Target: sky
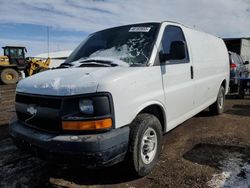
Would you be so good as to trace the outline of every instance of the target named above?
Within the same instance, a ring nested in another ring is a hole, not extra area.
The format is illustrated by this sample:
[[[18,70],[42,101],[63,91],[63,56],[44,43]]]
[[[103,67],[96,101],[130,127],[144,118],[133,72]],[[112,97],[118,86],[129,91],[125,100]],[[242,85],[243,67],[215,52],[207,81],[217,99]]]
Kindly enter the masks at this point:
[[[49,45],[50,52],[66,50],[72,50],[91,33],[105,28],[132,23],[169,20],[179,22],[185,25],[223,38],[234,37],[250,37],[250,0],[10,0],[0,0],[0,47],[7,45],[19,45],[26,46],[28,51],[28,55],[34,56],[41,53],[45,53],[48,51],[47,38],[47,32],[49,29]]]

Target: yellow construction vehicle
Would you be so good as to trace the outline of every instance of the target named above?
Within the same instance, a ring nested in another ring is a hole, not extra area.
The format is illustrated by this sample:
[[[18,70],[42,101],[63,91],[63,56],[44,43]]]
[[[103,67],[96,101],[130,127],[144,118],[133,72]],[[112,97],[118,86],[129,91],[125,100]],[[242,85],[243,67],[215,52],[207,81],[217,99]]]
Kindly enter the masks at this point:
[[[30,58],[26,58],[27,66],[25,70],[24,71],[26,77],[49,69],[50,62],[51,62],[50,58],[48,58],[45,60],[29,57]]]
[[[25,47],[17,46],[5,46],[4,48],[3,46],[4,52],[4,56],[0,56],[0,81],[4,84],[16,84],[19,80],[21,77],[21,71],[24,71],[26,77],[48,69],[49,69],[50,59],[51,58],[49,58],[45,60],[41,60],[34,58],[30,58],[32,57],[25,58],[25,54],[27,51]]]

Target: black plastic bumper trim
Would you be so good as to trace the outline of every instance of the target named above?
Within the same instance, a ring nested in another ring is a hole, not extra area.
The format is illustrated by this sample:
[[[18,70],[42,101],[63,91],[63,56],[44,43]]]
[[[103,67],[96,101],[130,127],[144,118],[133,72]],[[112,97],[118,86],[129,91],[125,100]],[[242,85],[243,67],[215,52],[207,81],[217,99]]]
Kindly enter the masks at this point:
[[[14,142],[20,149],[25,150],[35,155],[40,158],[51,161],[54,161],[58,163],[76,163],[80,165],[91,168],[109,166],[114,164],[123,160],[126,154],[128,146],[129,138],[129,132],[130,130],[128,126],[122,128],[114,129],[108,132],[102,133],[85,135],[83,134],[75,135],[65,134],[61,135],[49,133],[42,132],[28,127],[19,122],[15,121],[10,124],[9,131],[12,138]]]

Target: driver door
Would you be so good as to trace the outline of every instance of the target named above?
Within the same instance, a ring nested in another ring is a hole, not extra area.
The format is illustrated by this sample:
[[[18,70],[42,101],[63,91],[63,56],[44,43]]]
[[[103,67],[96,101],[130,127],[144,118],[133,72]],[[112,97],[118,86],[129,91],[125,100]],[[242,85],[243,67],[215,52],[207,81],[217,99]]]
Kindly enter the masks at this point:
[[[187,47],[185,49],[185,57],[181,59],[171,59],[171,54],[173,49],[170,50],[171,46],[171,43],[178,41],[183,41],[186,47],[186,41],[182,29],[178,26],[167,25],[165,28],[162,38],[161,45],[161,49],[163,53],[170,55],[170,59],[166,61],[161,63],[162,75],[163,84],[165,96],[165,103],[167,111],[167,131],[175,127],[179,124],[183,122],[187,119],[191,117],[190,114],[194,107],[194,91],[193,68],[192,63],[190,60]]]

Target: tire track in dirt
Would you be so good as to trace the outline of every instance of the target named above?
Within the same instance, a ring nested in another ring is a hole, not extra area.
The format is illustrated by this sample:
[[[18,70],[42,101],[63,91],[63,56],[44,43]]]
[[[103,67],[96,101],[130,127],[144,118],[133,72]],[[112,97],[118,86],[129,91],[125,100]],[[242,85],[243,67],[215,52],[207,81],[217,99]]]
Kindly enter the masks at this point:
[[[1,146],[0,149],[0,187],[35,187],[40,186],[44,183],[43,176],[44,178],[46,174],[45,165],[46,167],[45,162],[42,161],[34,157],[32,157],[28,154],[22,152],[15,147],[12,142],[10,138],[6,138],[6,139],[0,141]]]

